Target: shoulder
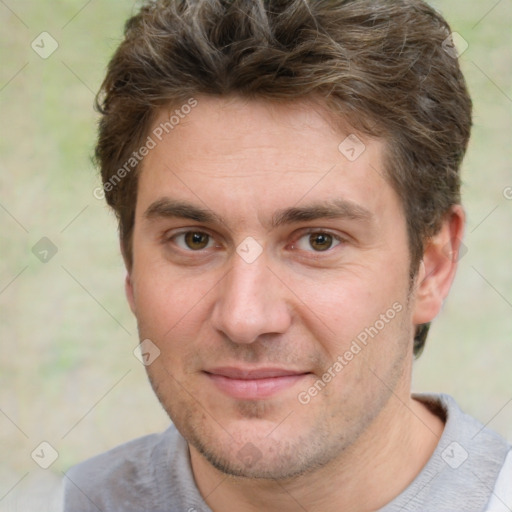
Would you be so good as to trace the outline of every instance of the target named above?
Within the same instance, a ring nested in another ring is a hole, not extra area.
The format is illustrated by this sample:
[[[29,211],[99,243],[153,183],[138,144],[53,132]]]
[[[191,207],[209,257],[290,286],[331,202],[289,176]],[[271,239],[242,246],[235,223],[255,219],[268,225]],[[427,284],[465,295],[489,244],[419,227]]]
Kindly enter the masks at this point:
[[[442,437],[452,440],[460,440],[470,447],[481,450],[488,453],[487,447],[491,445],[499,451],[502,458],[502,463],[507,452],[512,448],[509,442],[497,433],[472,416],[464,412],[459,406],[452,396],[445,394],[432,394],[420,393],[412,396],[428,407],[445,422],[445,429]]]
[[[168,444],[173,436],[169,429],[162,433],[144,436],[118,446],[106,452],[93,457],[71,468],[67,474],[69,478],[79,481],[83,481],[92,478],[115,478],[120,473],[125,473],[129,471],[145,472],[149,469],[147,463],[152,456],[155,447]]]
[[[512,508],[512,448],[508,453],[507,457],[499,475],[486,512],[509,512]]]
[[[65,510],[96,510],[96,506],[103,510],[110,510],[113,506],[120,507],[124,510],[144,510],[139,507],[150,498],[160,481],[169,485],[170,478],[168,478],[170,467],[183,462],[184,441],[173,425],[163,433],[145,436],[121,445],[72,467],[64,476],[64,494]]]

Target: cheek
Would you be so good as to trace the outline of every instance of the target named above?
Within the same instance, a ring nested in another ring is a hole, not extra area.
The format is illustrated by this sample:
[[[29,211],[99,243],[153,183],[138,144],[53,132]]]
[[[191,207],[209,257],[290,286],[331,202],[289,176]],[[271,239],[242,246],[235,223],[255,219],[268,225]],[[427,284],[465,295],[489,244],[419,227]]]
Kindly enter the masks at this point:
[[[395,301],[400,301],[404,291],[398,287],[388,286],[384,283],[375,284],[377,278],[371,278],[367,273],[363,276],[345,272],[340,276],[332,276],[321,280],[315,279],[301,281],[298,295],[303,303],[302,308],[305,312],[310,311],[311,322],[323,324],[326,329],[332,333],[344,332],[348,334],[355,334],[359,330],[367,326],[368,322],[372,323],[379,318],[379,315],[389,309]]]
[[[302,281],[303,304],[299,306],[301,321],[323,347],[328,359],[328,366],[340,358],[344,377],[335,380],[341,385],[346,386],[349,380],[353,385],[361,378],[373,380],[373,376],[368,373],[368,367],[383,366],[385,361],[392,361],[398,354],[403,352],[406,338],[403,333],[407,312],[407,286],[403,278],[397,275],[390,276],[385,273],[378,278],[367,271],[345,273],[342,278],[308,281]]]
[[[168,268],[147,265],[144,270],[135,271],[133,276],[134,286],[134,297],[139,325],[150,332],[155,338],[159,339],[168,334],[171,330],[186,329],[198,315],[203,315],[205,310],[207,295],[212,286],[209,281],[203,277],[185,278],[170,272]]]

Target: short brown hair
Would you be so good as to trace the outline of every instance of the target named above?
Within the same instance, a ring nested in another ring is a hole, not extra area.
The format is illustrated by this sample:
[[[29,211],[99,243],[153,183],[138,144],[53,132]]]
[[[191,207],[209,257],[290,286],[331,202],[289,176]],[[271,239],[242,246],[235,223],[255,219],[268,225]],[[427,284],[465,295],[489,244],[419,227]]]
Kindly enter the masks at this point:
[[[450,46],[450,28],[442,16],[422,0],[157,0],[148,2],[126,23],[124,39],[111,60],[97,100],[97,106],[101,114],[96,156],[101,172],[107,202],[117,213],[122,245],[129,266],[132,261],[131,243],[137,194],[138,163],[133,160],[133,169],[125,167],[135,151],[143,145],[156,112],[165,105],[179,106],[199,94],[224,96],[235,94],[243,97],[282,101],[319,97],[335,117],[362,133],[383,138],[387,142],[386,174],[391,184],[402,200],[406,216],[411,260],[411,278],[415,275],[423,253],[425,241],[439,230],[443,217],[454,204],[460,203],[460,166],[470,137],[472,104],[456,56]],[[414,347],[415,354],[421,353],[429,327],[418,326]]]

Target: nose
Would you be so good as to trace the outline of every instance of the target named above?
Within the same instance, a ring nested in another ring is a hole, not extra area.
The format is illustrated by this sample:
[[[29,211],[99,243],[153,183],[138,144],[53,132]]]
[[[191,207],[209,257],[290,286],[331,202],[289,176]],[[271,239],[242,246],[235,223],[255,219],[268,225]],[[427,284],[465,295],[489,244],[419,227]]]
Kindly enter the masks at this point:
[[[249,344],[257,341],[260,336],[267,334],[281,334],[287,331],[291,323],[291,309],[286,299],[286,287],[269,267],[263,254],[255,262],[247,263],[237,254],[233,254],[229,272],[219,284],[218,293],[212,314],[212,322],[214,327],[226,335],[232,342],[240,344]]]

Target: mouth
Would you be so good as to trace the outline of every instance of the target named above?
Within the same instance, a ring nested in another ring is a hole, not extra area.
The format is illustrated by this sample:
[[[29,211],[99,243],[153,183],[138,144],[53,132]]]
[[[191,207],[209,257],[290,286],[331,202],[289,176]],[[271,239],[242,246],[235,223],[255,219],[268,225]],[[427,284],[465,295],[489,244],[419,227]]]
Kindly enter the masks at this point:
[[[223,393],[234,398],[249,400],[255,400],[268,398],[295,385],[307,377],[311,373],[298,370],[293,370],[281,368],[255,368],[255,369],[232,367],[221,367],[203,371],[207,378]]]

